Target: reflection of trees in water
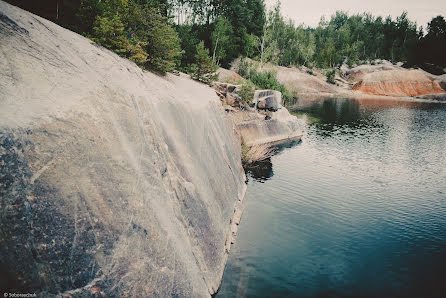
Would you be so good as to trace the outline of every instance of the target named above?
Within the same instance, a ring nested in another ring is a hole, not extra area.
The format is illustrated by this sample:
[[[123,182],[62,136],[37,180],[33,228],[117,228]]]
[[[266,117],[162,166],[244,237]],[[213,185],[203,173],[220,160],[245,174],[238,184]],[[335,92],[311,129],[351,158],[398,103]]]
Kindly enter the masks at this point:
[[[355,129],[364,127],[374,125],[375,121],[370,120],[372,114],[361,108],[360,104],[357,100],[343,99],[325,99],[324,101],[315,103],[300,110],[302,112],[304,112],[314,118],[319,119],[315,123],[316,133],[325,136],[329,136],[334,131],[339,131],[339,127],[344,127],[343,132],[346,133],[351,132]]]
[[[267,158],[267,159],[249,164],[243,164],[246,174],[247,178],[247,182],[249,182],[249,178],[252,178],[262,183],[272,178],[274,174],[271,158]],[[286,149],[291,148],[301,143],[300,139],[299,141],[293,141],[284,143],[275,147],[274,150],[274,155],[279,154]]]
[[[249,179],[252,178],[258,181],[263,183],[265,181],[270,179],[274,174],[272,165],[271,158],[261,161],[255,162],[251,164],[247,165],[244,165],[245,170],[247,175],[247,180],[249,183]]]
[[[317,104],[311,107],[310,112],[317,114],[323,123],[344,124],[354,124],[361,119],[361,115],[358,101],[353,100],[341,99],[326,99],[321,104]]]
[[[399,110],[404,109],[408,111],[434,111],[439,109],[443,109],[443,105],[419,102],[384,99],[363,99],[359,100],[338,98],[338,99],[331,98],[301,106],[297,112],[304,113],[312,119],[317,119],[310,125],[311,131],[320,136],[327,137],[343,135],[360,135],[369,134],[371,130],[379,132],[389,129],[388,114],[400,115]],[[409,122],[424,122],[416,119],[419,112],[411,113],[414,118]]]

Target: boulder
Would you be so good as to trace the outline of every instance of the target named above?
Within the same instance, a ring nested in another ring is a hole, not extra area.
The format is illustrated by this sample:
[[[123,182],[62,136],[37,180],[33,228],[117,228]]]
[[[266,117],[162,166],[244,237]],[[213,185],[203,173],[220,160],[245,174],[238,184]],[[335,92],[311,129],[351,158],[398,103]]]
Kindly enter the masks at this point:
[[[255,112],[251,111],[241,111],[229,114],[237,129],[243,141],[247,146],[251,146],[267,144],[272,146],[277,144],[300,140],[303,133],[304,125],[303,121],[292,115],[289,112],[286,108],[282,108],[275,112],[271,112],[267,110],[259,111]]]
[[[281,108],[282,100],[282,96],[281,92],[273,90],[256,90],[254,94],[253,101],[256,105],[256,108],[260,110],[265,110],[276,111],[280,109]]]
[[[246,189],[240,154],[240,138],[236,135],[215,91],[207,86],[181,76],[169,75],[162,77],[140,69],[132,62],[122,58],[87,39],[44,19],[0,1],[0,210],[0,291],[8,293],[36,293],[38,297],[210,297],[218,291],[234,232],[230,223]]]
[[[214,82],[212,86],[220,97],[221,98],[224,105],[229,105],[233,107],[238,107],[240,104],[240,97],[238,94],[240,87],[240,85],[229,84],[229,83]]]

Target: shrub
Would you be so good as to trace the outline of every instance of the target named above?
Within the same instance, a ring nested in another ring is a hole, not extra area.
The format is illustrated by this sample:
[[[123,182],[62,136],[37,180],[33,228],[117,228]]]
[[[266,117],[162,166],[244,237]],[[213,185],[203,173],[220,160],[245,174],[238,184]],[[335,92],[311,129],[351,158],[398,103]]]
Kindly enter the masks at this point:
[[[331,84],[335,84],[335,69],[331,69],[333,70],[328,71],[326,75],[327,77],[327,82]]]
[[[253,100],[255,89],[255,88],[254,84],[250,81],[245,81],[247,82],[243,84],[240,89],[239,95],[242,103],[247,104],[251,103]]]
[[[190,70],[194,78],[202,81],[207,82],[214,80],[216,76],[215,71],[219,68],[213,62],[209,55],[209,50],[204,46],[204,42],[202,40],[196,47],[195,63],[192,65]]]
[[[251,65],[250,64],[249,62],[244,59],[241,59],[238,69],[238,71],[239,75],[245,78],[249,78]]]
[[[288,90],[283,84],[279,83],[276,77],[276,73],[272,71],[259,72],[254,69],[250,69],[250,80],[254,83],[257,88],[262,89],[268,89],[280,91],[284,100],[284,102],[293,98],[293,93]]]
[[[282,84],[277,80],[276,73],[273,71],[258,71],[246,60],[242,59],[239,64],[238,71],[240,75],[253,83],[257,89],[269,89],[279,91],[282,93],[283,103],[286,106],[288,103],[293,102],[297,99],[297,92],[291,92]]]

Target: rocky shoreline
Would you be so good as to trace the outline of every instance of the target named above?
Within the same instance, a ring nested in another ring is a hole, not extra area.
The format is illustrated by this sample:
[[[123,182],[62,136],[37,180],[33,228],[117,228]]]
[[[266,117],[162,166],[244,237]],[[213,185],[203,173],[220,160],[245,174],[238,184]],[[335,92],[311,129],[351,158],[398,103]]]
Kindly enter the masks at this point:
[[[227,116],[233,123],[241,139],[241,143],[248,146],[265,145],[275,146],[281,143],[300,140],[303,132],[303,124],[282,105],[282,97],[281,92],[274,90],[255,90],[252,102],[244,105],[240,103],[241,99],[239,94],[241,86],[227,83],[214,82],[213,86],[227,112]]]
[[[420,69],[408,69],[401,67],[402,63],[396,64],[383,60],[378,60],[371,64],[352,67],[344,65],[337,70],[333,84],[327,82],[326,70],[310,69],[306,67],[283,67],[270,64],[266,64],[261,67],[254,60],[246,59],[251,65],[259,71],[272,71],[276,74],[277,80],[289,90],[297,94],[298,99],[303,101],[318,100],[328,98],[375,99],[407,100],[420,101],[428,100],[443,101],[446,97],[446,82],[445,75],[437,76]],[[232,78],[237,78],[240,60],[235,60],[230,70],[222,70],[220,77],[225,79]]]
[[[144,71],[131,62],[93,43],[89,40],[44,19],[0,1],[0,49],[4,71],[0,72],[0,204],[2,211],[0,215],[1,264],[0,289],[6,292],[30,292],[42,297],[153,296],[209,297],[217,291],[221,281],[230,246],[234,239],[241,214],[246,179],[241,162],[240,139],[213,89],[189,79],[170,75],[163,77]]]
[[[170,74],[163,77],[144,71],[128,60],[122,58],[85,38],[37,16],[0,1],[0,48],[4,70],[0,74],[0,206],[3,211],[0,215],[1,264],[0,289],[6,292],[35,292],[41,297],[156,296],[209,297],[218,291],[231,245],[235,240],[243,209],[243,200],[246,190],[246,178],[241,161],[241,140],[249,145],[272,143],[298,138],[299,122],[281,104],[280,93],[266,93],[248,110],[225,110],[214,89],[185,77]]]

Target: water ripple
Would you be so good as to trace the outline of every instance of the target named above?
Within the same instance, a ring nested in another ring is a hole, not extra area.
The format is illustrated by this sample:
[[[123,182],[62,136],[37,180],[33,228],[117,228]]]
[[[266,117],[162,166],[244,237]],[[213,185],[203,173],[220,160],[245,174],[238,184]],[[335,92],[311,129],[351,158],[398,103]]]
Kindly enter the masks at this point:
[[[308,126],[302,143],[275,156],[263,167],[264,171],[250,172],[245,211],[236,242],[231,252],[219,297],[444,297],[446,290],[446,181],[446,105],[401,103],[395,102],[371,103],[336,99],[326,101],[302,109],[317,120]]]

